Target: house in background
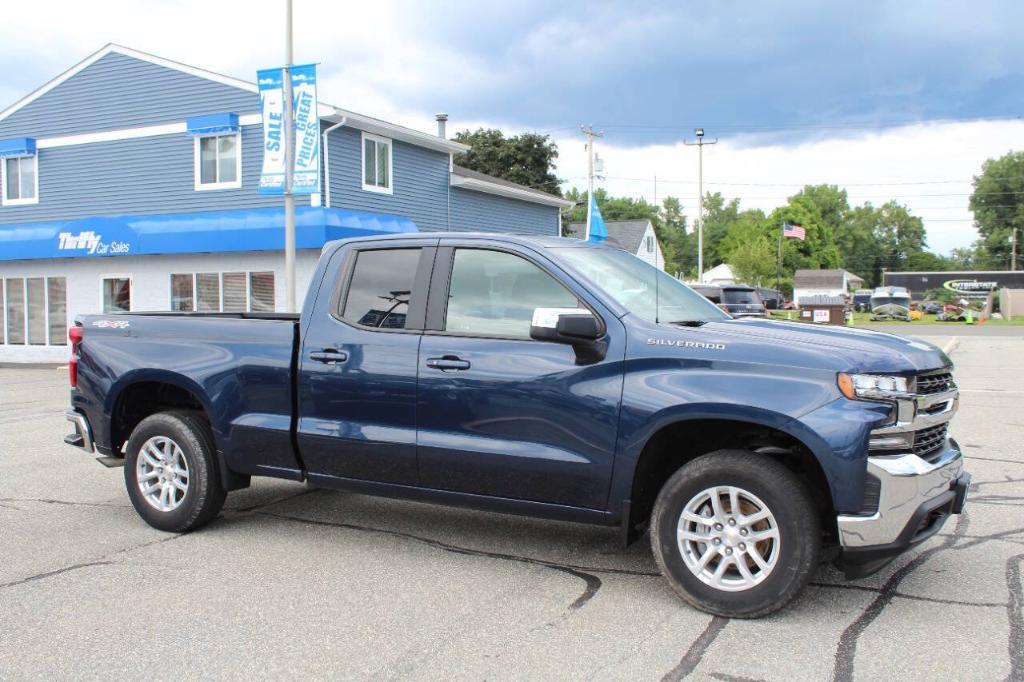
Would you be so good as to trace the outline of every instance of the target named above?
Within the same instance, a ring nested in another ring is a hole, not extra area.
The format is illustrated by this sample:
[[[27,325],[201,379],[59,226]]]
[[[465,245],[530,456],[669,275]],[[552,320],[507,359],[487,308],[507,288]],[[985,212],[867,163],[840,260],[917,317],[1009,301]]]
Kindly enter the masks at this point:
[[[734,272],[729,264],[722,263],[704,272],[700,279],[700,284],[713,285],[732,285],[737,283]]]
[[[67,327],[78,314],[154,310],[218,312],[281,310],[285,299],[283,271],[283,199],[256,192],[262,163],[262,121],[256,84],[115,45],[106,46],[0,113],[0,361],[59,361],[67,358]],[[320,102],[322,193],[296,198],[297,286],[300,297],[305,293],[322,246],[331,239],[393,232],[466,230],[545,235],[559,235],[560,213],[571,201],[453,166],[453,156],[469,148],[445,138],[443,117],[438,117],[438,134],[425,133]]]
[[[623,220],[617,221],[605,220],[605,224],[608,234],[608,242],[621,248],[662,270],[665,270],[665,260],[663,252],[657,239],[653,225],[650,220],[640,219],[638,220]],[[570,223],[569,232],[574,236],[582,239],[586,229],[586,223]]]
[[[832,297],[841,296],[846,298],[856,289],[863,287],[865,281],[858,276],[843,269],[799,269],[794,272],[793,285],[793,299],[799,307],[801,300],[819,296]]]

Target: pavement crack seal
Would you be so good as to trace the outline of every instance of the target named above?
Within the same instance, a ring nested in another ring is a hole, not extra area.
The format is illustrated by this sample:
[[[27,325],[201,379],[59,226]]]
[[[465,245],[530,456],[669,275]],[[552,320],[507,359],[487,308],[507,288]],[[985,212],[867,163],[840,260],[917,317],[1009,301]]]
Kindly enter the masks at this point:
[[[1007,682],[1019,682],[1024,680],[1024,589],[1022,589],[1022,563],[1024,563],[1024,554],[1018,554],[1008,559],[1006,566],[1006,581],[1010,599],[1006,606],[1009,623],[1008,651],[1011,665],[1010,674],[1006,677]]]
[[[378,534],[406,539],[449,552],[462,555],[483,557],[545,567],[583,579],[586,585],[583,592],[568,606],[567,611],[574,611],[580,609],[596,595],[602,585],[601,579],[589,571],[647,575],[637,572],[628,571],[621,569],[602,569],[563,564],[525,556],[499,553],[467,548],[400,531],[339,522],[317,520],[269,512],[257,512],[258,514],[274,518],[311,525],[331,527]]]
[[[96,566],[112,565],[113,561],[99,560],[100,561],[85,562],[46,572],[27,577],[22,579],[5,583],[0,583],[0,589],[12,587],[52,577],[73,571]]]
[[[77,506],[82,506],[108,508],[129,509],[131,505],[123,504],[107,503],[85,502],[70,501],[44,498],[0,498],[0,503],[12,503],[19,502],[38,503],[52,505]]]
[[[696,669],[706,652],[721,633],[730,619],[720,616],[714,616],[705,629],[694,641],[678,664],[662,678],[662,682],[675,682],[683,679]]]
[[[836,650],[833,682],[851,682],[854,678],[854,667],[857,643],[861,635],[881,614],[897,595],[898,588],[902,581],[934,555],[953,546],[966,531],[970,520],[965,512],[958,516],[956,528],[953,534],[945,537],[940,545],[921,552],[908,563],[893,573],[880,589],[878,594],[863,612],[842,633]]]
[[[974,602],[936,598],[910,594],[897,591],[892,595],[897,598],[923,602],[951,605],[994,608],[998,607],[1002,608],[1007,605],[1003,602]],[[880,594],[883,589],[873,587],[851,584],[819,582],[810,582],[809,586],[826,589],[834,589],[859,591],[876,594]]]
[[[176,534],[170,536],[120,549],[106,554],[95,560],[76,564],[5,583],[0,583],[0,589],[3,589],[53,577],[72,571],[95,566],[102,566],[117,565],[122,562],[112,561],[110,558],[143,548],[175,540],[184,536],[186,534]]]

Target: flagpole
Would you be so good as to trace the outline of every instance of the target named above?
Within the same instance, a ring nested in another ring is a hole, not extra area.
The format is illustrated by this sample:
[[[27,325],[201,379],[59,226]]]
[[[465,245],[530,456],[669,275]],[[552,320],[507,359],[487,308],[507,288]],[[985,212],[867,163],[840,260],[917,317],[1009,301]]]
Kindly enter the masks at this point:
[[[780,227],[780,231],[777,260],[777,277],[776,282],[777,302],[777,307],[781,308],[781,301],[782,299],[780,286],[781,272],[781,264],[782,252],[783,238],[785,226],[785,221],[782,221]]]

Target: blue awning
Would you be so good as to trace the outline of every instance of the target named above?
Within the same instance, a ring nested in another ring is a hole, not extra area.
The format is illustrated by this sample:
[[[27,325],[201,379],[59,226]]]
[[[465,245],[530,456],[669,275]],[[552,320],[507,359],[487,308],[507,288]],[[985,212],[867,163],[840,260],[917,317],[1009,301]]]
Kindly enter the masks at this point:
[[[4,157],[25,156],[34,156],[36,153],[36,140],[33,138],[13,138],[15,139],[0,140],[0,158]]]
[[[8,226],[0,226],[0,261],[18,260],[188,253],[280,250],[284,248],[284,208],[259,209],[146,216],[95,216],[72,221]],[[328,241],[359,236],[417,232],[416,224],[406,217],[334,208],[296,208],[296,248],[320,248]]]
[[[237,132],[239,128],[238,115],[234,113],[223,113],[186,118],[187,133],[191,135],[205,135],[222,133]]]

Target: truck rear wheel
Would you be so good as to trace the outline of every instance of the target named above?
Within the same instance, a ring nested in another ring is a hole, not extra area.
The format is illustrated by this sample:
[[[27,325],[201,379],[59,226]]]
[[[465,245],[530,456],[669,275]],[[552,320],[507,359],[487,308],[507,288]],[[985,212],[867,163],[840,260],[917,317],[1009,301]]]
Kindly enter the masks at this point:
[[[226,495],[217,465],[213,438],[206,420],[195,413],[186,411],[170,411],[152,415],[141,421],[132,433],[127,445],[124,472],[128,495],[138,514],[150,525],[160,530],[175,532],[186,532],[196,529],[212,520],[222,508]]]
[[[679,469],[666,481],[655,503],[651,523],[651,543],[656,562],[674,590],[688,603],[706,612],[729,617],[748,618],[761,617],[782,608],[804,588],[817,566],[821,547],[821,530],[817,510],[805,486],[793,472],[774,459],[743,450],[721,450],[699,457]]]

